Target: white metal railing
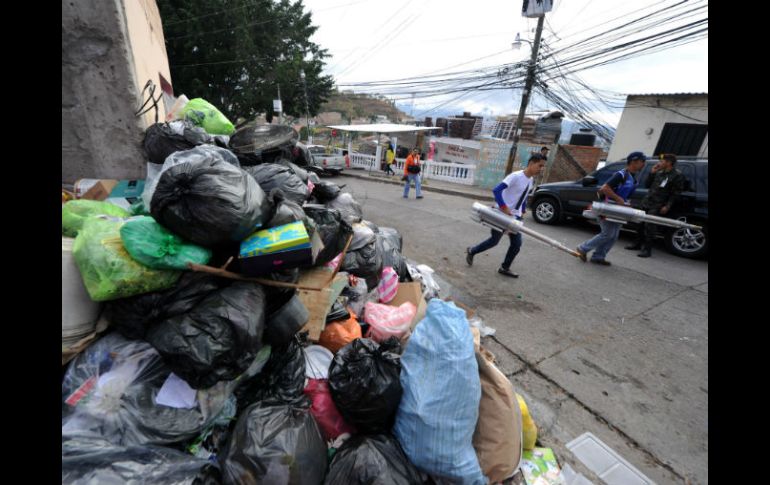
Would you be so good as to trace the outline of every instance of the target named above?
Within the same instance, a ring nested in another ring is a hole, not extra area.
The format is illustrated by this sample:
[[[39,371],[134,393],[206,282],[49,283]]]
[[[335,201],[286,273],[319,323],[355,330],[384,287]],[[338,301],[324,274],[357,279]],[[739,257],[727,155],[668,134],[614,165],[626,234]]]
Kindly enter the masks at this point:
[[[379,167],[375,167],[375,161],[376,157],[373,155],[368,155],[354,152],[350,154],[350,159],[351,167],[356,168],[361,168],[367,170],[375,169],[379,169]]]

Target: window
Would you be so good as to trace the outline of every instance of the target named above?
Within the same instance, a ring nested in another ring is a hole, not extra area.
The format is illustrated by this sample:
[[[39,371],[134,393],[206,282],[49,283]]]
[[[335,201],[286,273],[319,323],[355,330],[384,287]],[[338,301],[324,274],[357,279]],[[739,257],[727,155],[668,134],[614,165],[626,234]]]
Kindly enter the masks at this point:
[[[694,191],[695,187],[694,183],[695,179],[695,167],[690,164],[684,164],[680,162],[674,167],[677,169],[683,174],[686,180],[684,185],[683,191],[688,192]]]
[[[596,177],[598,186],[600,186],[607,182],[612,175],[626,166],[626,162],[618,162],[607,165],[593,174]]]
[[[708,125],[700,124],[666,123],[663,128],[660,138],[653,154],[655,156],[664,153],[670,153],[680,156],[697,156],[708,132]]]

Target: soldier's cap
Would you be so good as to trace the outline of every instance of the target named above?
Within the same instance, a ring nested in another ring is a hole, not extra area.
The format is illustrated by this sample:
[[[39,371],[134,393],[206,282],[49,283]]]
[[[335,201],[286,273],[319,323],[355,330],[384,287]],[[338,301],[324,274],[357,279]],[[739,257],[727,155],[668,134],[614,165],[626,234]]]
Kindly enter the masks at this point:
[[[629,163],[635,160],[646,160],[646,157],[647,158],[643,152],[637,151],[629,154],[626,159]]]

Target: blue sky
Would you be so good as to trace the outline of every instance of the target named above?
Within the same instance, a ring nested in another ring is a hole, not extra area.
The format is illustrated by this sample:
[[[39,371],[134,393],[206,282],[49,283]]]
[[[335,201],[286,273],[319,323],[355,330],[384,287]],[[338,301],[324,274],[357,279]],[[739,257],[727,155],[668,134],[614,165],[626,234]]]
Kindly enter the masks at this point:
[[[340,84],[423,76],[428,74],[486,67],[527,60],[530,54],[530,44],[524,43],[519,51],[510,47],[517,33],[524,39],[532,41],[537,20],[521,17],[521,1],[481,0],[474,2],[455,0],[305,0],[306,7],[313,12],[314,24],[320,27],[312,39],[333,54],[327,61],[327,70]],[[619,93],[708,92],[708,38],[696,42],[577,73],[591,88]],[[553,11],[546,15],[545,41],[556,49],[664,8],[677,18],[666,26],[653,27],[635,35],[644,36],[683,23],[708,15],[704,10],[692,13],[694,8],[709,4],[704,0],[636,0],[632,2],[612,0],[556,0]],[[433,116],[447,112],[471,111],[475,114],[500,115],[518,111],[522,89],[505,90],[471,93],[461,99],[436,108],[457,95],[415,99],[413,114]],[[621,111],[603,107],[592,115],[615,126]],[[555,109],[548,101],[536,97],[530,104],[530,111]],[[400,107],[408,112],[413,109],[409,95],[396,95]],[[690,16],[679,21],[679,13]]]

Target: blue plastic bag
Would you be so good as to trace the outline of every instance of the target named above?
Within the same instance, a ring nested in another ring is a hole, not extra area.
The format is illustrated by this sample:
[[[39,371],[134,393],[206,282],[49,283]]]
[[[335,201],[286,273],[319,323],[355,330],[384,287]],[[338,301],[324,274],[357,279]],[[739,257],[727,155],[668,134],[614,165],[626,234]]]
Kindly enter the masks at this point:
[[[443,481],[465,485],[486,484],[471,440],[477,423],[481,391],[479,373],[474,351],[473,339],[465,313],[452,303],[433,298],[429,303],[425,317],[416,327],[401,358],[402,369],[400,377],[403,393],[395,421],[394,433],[412,463],[421,470]]]

